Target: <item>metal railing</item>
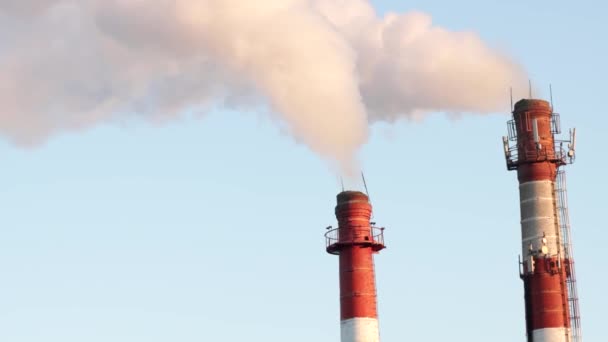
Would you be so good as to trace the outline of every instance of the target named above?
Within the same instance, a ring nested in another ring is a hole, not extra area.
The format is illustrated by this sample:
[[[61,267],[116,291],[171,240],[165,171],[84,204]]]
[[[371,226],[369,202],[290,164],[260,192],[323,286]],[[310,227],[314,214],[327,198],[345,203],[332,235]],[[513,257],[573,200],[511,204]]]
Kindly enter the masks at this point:
[[[508,169],[513,170],[517,169],[521,162],[549,161],[557,164],[560,166],[573,163],[575,158],[574,148],[575,132],[571,130],[569,140],[557,139],[556,136],[562,133],[561,125],[560,114],[556,113],[552,113],[551,118],[551,134],[553,135],[554,145],[552,149],[546,146],[536,149],[523,151],[524,155],[520,155],[518,143],[518,136],[516,122],[514,119],[507,122],[508,130],[508,136],[504,139],[505,149],[505,155]],[[515,144],[508,143],[513,141]]]
[[[551,116],[551,132],[554,136],[562,133],[561,124],[561,119],[559,113],[553,113]],[[517,130],[516,123],[514,119],[507,121],[508,129],[508,137],[510,141],[517,141]]]
[[[371,245],[376,250],[384,249],[384,227],[368,226],[363,226],[361,227],[349,227],[348,231],[340,227],[329,230],[325,233],[326,247],[328,251],[333,250],[338,250],[340,246],[351,245]]]
[[[525,156],[520,156],[518,145],[513,145],[509,146],[508,152],[506,155],[507,165],[510,170],[516,169],[521,162],[551,161],[556,163],[561,166],[573,163],[573,159],[563,145],[569,143],[569,141],[563,140],[555,140],[553,151],[552,151],[545,146],[540,149],[530,150],[526,151]]]

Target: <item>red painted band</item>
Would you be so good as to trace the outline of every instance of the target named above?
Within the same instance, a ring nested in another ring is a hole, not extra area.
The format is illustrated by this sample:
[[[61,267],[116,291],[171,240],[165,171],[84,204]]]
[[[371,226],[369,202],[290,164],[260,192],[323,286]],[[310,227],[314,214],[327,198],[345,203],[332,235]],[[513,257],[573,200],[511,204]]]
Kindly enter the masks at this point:
[[[570,316],[568,300],[566,279],[568,270],[568,260],[561,260],[561,268],[559,265],[557,257],[538,257],[534,258],[535,264],[534,272],[529,274],[529,270],[525,270],[524,283],[527,331],[530,333],[534,330],[550,328],[566,328],[570,327]]]
[[[340,288],[341,320],[355,318],[377,318],[377,310],[375,277],[372,246],[358,244],[370,238],[370,218],[373,211],[367,195],[360,192],[347,191],[338,195],[338,203],[335,210],[340,229],[338,238],[342,246],[339,253],[340,275]]]
[[[518,169],[518,179],[521,184],[528,182],[535,181],[555,181],[557,174],[557,165],[553,163],[549,162],[537,162],[539,163],[524,164],[520,165]]]
[[[377,313],[376,292],[373,259],[371,247],[352,246],[341,251],[340,256],[340,290],[341,320],[359,317],[377,318]]]

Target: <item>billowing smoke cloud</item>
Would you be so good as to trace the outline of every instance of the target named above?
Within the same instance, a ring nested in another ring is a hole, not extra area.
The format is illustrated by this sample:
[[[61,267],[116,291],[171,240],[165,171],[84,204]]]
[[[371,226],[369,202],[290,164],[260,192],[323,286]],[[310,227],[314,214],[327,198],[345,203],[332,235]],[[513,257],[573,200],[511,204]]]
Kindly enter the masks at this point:
[[[392,14],[380,17],[366,0],[75,0],[0,0],[0,135],[19,144],[37,144],[58,131],[85,128],[99,122],[120,120],[132,116],[164,120],[192,112],[203,112],[222,106],[234,106],[256,110],[264,109],[271,113],[293,137],[324,157],[346,168],[354,161],[357,149],[367,140],[369,122],[386,121],[438,112],[487,113],[504,109],[509,86],[519,86],[526,77],[521,68],[501,52],[485,45],[475,33],[452,32],[433,25],[429,16],[422,13]]]

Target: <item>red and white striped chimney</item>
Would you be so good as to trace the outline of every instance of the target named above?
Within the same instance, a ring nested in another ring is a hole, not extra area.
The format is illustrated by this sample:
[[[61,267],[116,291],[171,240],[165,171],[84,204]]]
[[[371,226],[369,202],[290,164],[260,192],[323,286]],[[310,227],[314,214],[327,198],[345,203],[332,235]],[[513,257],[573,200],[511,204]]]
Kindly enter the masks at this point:
[[[337,204],[335,211],[338,222],[338,228],[330,230],[326,233],[327,252],[339,256],[340,299],[341,317],[341,342],[379,342],[379,336],[374,264],[373,259],[374,254],[385,248],[383,238],[383,228],[377,228],[370,222],[372,207],[366,194],[355,191],[346,191],[337,195]]]
[[[519,182],[522,242],[522,258],[520,268],[520,273],[524,283],[527,337],[529,342],[572,342],[571,317],[568,288],[571,262],[568,251],[568,245],[565,241],[563,227],[560,221],[560,209],[556,188],[556,178],[559,168],[567,163],[569,158],[573,157],[573,149],[565,151],[562,144],[557,143],[554,135],[559,132],[559,122],[549,103],[543,100],[525,99],[516,103],[513,113],[513,119],[510,123],[510,139],[517,142],[517,146],[509,147],[509,139],[505,137],[505,151],[509,170],[517,170]]]

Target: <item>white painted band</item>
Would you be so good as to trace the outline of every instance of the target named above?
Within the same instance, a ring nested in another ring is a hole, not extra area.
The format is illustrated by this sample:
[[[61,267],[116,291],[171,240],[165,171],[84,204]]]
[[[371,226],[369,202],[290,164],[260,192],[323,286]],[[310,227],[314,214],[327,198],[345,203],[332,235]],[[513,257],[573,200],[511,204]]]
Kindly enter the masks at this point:
[[[528,217],[524,219],[522,219],[521,224],[526,223],[539,221],[548,220],[553,220],[553,217],[543,216],[535,216],[533,217]]]
[[[535,241],[544,237],[548,239],[554,238],[558,238],[557,237],[556,235],[548,235],[548,234],[544,236],[540,235],[541,236],[532,236],[522,239],[522,242],[526,242]]]
[[[351,319],[341,321],[341,342],[379,342],[379,335],[378,320],[375,318],[353,318]]]
[[[571,333],[570,329],[566,328],[549,328],[545,329],[534,330],[532,333],[533,337],[532,342],[567,342],[571,341],[570,333]]]
[[[532,201],[540,200],[551,201],[553,200],[553,197],[547,197],[537,196],[539,197],[530,198],[522,200],[521,203],[526,203]]]
[[[520,184],[520,201],[522,236],[522,254],[526,259],[531,255],[537,255],[544,250],[547,256],[556,256],[563,252],[563,245],[561,240],[554,190],[554,183],[551,181],[533,181]]]

